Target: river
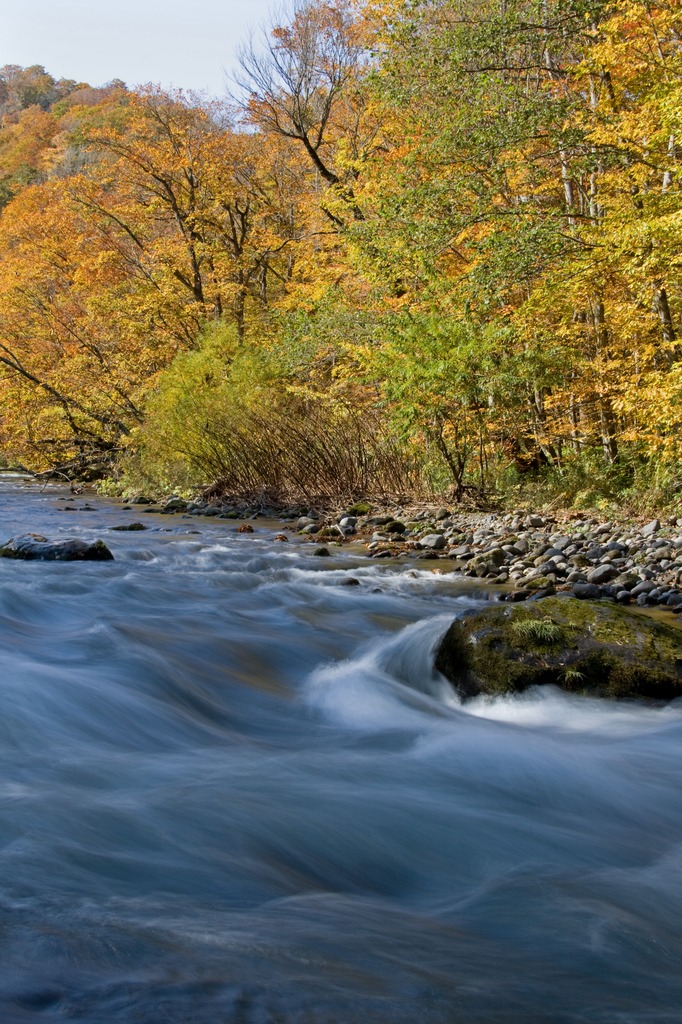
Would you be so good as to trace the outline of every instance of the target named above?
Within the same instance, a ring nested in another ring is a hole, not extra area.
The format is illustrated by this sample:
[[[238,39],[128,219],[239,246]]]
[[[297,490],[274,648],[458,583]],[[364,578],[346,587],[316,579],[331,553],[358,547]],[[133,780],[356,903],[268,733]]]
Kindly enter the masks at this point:
[[[234,522],[125,512],[106,500],[87,497],[93,511],[65,511],[65,492],[0,477],[0,541],[24,532],[106,539],[116,561],[78,564],[0,562],[0,1022],[129,1024],[665,1024],[682,1020],[682,707],[622,706],[543,690],[512,699],[461,705],[431,667],[434,645],[452,618],[488,595],[430,570],[374,562],[344,549],[328,559],[312,557],[312,545],[272,542],[279,525],[256,522],[254,534],[237,534]],[[111,526],[138,519],[150,528],[143,532],[108,532]]]

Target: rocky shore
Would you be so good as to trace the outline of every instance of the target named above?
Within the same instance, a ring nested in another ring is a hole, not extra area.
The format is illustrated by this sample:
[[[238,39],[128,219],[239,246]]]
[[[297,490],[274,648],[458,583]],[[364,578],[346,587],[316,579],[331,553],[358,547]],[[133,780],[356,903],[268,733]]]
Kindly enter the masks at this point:
[[[158,504],[140,496],[134,503],[146,506],[144,511],[239,520],[278,519],[283,528],[282,540],[295,537],[315,543],[317,553],[323,554],[326,545],[362,544],[369,558],[440,560],[444,571],[458,572],[503,588],[503,599],[516,602],[567,592],[580,599],[607,598],[623,605],[662,606],[682,614],[682,519],[614,522],[576,513],[545,515],[520,511],[503,514],[421,506],[386,509],[379,512],[360,502],[330,514],[299,506],[283,509],[187,501],[175,495]]]

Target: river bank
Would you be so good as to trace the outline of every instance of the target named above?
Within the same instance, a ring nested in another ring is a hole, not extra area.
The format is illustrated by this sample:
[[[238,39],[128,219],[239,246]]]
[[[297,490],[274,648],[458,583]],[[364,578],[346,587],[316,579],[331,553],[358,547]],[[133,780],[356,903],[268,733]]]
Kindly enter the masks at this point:
[[[566,591],[582,599],[606,598],[625,605],[634,603],[644,607],[660,607],[682,614],[682,518],[608,521],[575,512],[544,514],[521,511],[501,513],[467,510],[425,504],[374,509],[363,503],[329,511],[297,505],[287,508],[185,500],[173,495],[158,503],[140,496],[134,505],[122,505],[124,509],[172,515],[240,520],[245,534],[258,519],[277,520],[283,528],[279,540],[299,539],[315,545],[320,556],[331,546],[359,545],[369,558],[438,562],[440,571],[457,573],[504,588],[505,600],[520,601]]]

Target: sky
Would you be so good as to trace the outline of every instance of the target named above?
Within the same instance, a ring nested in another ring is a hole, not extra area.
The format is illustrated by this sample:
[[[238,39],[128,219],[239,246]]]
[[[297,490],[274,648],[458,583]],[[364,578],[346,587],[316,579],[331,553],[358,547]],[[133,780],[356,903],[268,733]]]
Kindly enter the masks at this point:
[[[25,4],[12,3],[3,11],[0,35],[0,64],[42,65],[56,78],[71,78],[97,86],[116,78],[122,79],[130,86],[152,82],[168,87],[205,91],[213,96],[225,96],[227,73],[234,69],[236,46],[248,40],[250,31],[259,32],[279,7],[270,0],[31,0]]]

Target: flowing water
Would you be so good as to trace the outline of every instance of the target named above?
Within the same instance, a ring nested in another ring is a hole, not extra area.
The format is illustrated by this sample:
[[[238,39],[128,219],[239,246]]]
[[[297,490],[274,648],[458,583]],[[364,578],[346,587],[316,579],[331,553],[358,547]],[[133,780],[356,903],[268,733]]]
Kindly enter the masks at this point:
[[[63,492],[0,480],[0,541],[21,532],[106,539],[116,556],[112,563],[0,563],[0,1021],[102,1024],[521,1024],[680,1022],[682,1010],[682,709],[609,704],[548,691],[462,706],[431,668],[434,645],[452,618],[487,595],[430,572],[370,561],[345,550],[329,559],[311,557],[309,545],[273,543],[277,523],[240,536],[233,523],[129,513],[93,498],[94,511],[64,511]],[[109,526],[138,519],[151,528],[143,533],[108,533]]]

